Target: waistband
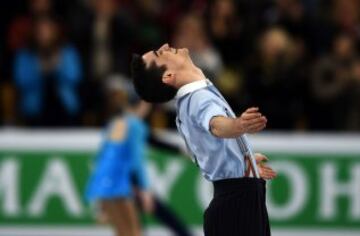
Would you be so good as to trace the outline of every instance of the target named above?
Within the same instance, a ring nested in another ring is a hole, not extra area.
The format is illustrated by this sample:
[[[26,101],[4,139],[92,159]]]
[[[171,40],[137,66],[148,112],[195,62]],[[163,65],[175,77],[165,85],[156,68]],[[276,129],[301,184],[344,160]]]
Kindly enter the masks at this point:
[[[265,180],[257,178],[245,177],[241,177],[243,178],[237,178],[220,180],[216,181],[213,182],[214,190],[214,197],[224,194],[236,191],[237,192],[251,192],[260,190],[264,188],[265,186]]]

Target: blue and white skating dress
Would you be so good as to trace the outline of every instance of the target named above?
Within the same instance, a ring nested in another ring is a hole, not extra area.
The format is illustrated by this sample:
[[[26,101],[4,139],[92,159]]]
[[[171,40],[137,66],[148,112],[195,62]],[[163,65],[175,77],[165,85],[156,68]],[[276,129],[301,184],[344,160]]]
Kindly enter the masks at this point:
[[[86,197],[88,201],[101,200],[119,198],[128,198],[132,197],[132,178],[135,178],[136,183],[139,188],[144,189],[148,189],[148,182],[145,167],[145,155],[148,133],[148,129],[144,121],[133,115],[128,114],[122,118],[117,118],[113,120],[105,131],[105,137],[100,150],[95,159],[94,165],[94,169],[88,183],[86,191]]]

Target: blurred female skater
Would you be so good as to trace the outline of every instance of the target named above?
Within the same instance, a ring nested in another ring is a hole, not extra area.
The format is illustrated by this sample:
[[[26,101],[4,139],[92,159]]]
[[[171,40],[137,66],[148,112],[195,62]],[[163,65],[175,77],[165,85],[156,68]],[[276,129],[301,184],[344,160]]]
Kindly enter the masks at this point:
[[[147,127],[142,119],[145,117],[150,109],[150,105],[138,99],[134,101],[130,98],[126,98],[126,94],[117,93],[115,96],[120,101],[129,101],[129,105],[121,106],[125,108],[121,111],[110,122],[104,133],[104,140],[100,150],[95,160],[95,169],[90,177],[86,192],[86,198],[91,202],[96,202],[100,208],[102,218],[111,224],[117,236],[141,236],[141,230],[134,198],[133,186],[132,182],[136,182],[138,192],[142,206],[146,212],[152,211],[153,205],[152,197],[148,189],[147,175],[144,166],[143,161],[148,132]]]

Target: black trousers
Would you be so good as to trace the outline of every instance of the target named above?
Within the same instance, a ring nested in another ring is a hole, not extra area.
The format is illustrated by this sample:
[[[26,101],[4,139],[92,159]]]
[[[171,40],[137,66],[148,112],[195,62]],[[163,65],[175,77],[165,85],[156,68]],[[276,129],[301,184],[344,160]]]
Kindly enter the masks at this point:
[[[265,203],[266,196],[265,191],[265,180],[245,177],[243,178],[222,180],[213,182],[214,186],[214,197],[209,206],[206,210],[204,216],[204,230],[205,236],[271,236],[267,211]]]

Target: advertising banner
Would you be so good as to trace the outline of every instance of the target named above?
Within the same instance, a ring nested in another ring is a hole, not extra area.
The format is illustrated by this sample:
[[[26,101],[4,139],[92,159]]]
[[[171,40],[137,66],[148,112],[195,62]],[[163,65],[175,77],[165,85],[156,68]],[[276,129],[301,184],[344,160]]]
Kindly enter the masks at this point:
[[[96,225],[93,218],[93,209],[84,199],[84,192],[91,167],[91,162],[99,145],[100,137],[98,131],[28,132],[4,132],[0,134],[0,235],[41,235],[69,235],[90,235],[95,232],[109,236],[109,230]],[[270,159],[269,163],[278,173],[278,178],[267,183],[268,208],[274,235],[360,235],[360,137],[348,135],[304,135],[267,134],[250,137],[254,149],[267,155]],[[212,186],[201,175],[198,169],[185,154],[175,153],[154,148],[150,148],[147,165],[153,192],[164,201],[168,203],[184,222],[201,235],[202,214],[212,197]],[[145,217],[141,219],[152,235],[171,235],[150,217]],[[176,145],[182,146],[181,139],[174,133],[163,132],[160,137]],[[38,229],[38,233],[30,234]]]

